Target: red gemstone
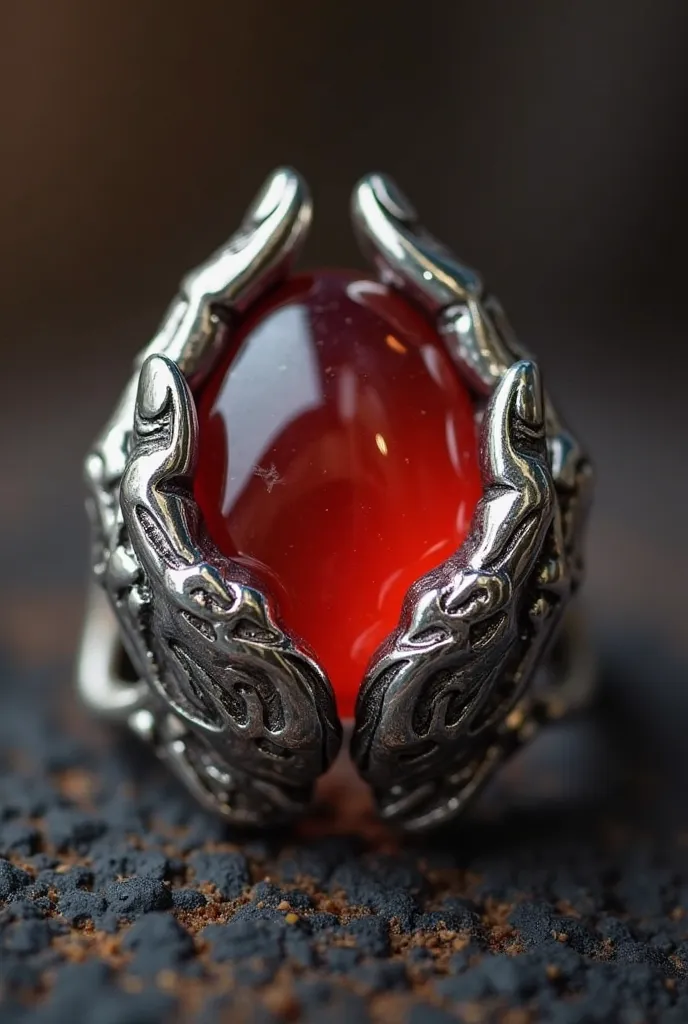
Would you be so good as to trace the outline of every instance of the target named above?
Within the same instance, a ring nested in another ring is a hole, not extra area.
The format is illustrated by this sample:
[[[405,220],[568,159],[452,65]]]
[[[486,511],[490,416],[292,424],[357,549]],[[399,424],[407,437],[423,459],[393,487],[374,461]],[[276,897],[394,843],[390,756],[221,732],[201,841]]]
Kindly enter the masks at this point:
[[[325,271],[292,278],[256,305],[228,342],[226,354],[197,398],[200,429],[199,462],[194,489],[213,540],[225,554],[247,560],[276,600],[282,625],[306,642],[333,684],[341,717],[351,717],[360,684],[371,655],[396,625],[404,595],[413,581],[446,559],[462,542],[481,491],[471,399],[433,326],[416,309],[387,287],[352,272]]]

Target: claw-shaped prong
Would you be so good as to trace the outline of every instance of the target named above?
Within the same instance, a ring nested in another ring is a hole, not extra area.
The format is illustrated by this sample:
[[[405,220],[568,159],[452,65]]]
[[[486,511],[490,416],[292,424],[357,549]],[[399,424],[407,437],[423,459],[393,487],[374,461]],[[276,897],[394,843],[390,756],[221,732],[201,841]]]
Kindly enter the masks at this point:
[[[382,280],[406,293],[433,318],[459,371],[477,396],[484,399],[491,395],[501,379],[515,360],[529,358],[525,349],[517,339],[496,297],[486,290],[480,275],[460,261],[422,226],[412,205],[391,178],[381,173],[373,173],[362,178],[355,188],[352,199],[352,220],[363,252],[375,265]],[[559,418],[551,401],[545,396],[545,411],[551,463],[556,484],[569,492],[577,487],[581,463],[585,460],[581,447]]]
[[[184,278],[180,295],[171,306],[158,334],[144,353],[144,358],[155,352],[164,354],[177,363],[188,378],[203,373],[212,357],[219,310],[224,310],[226,315],[243,311],[274,283],[288,273],[305,239],[312,217],[312,205],[306,184],[297,172],[289,168],[279,168],[270,175],[248,208],[237,232],[219,249]]]
[[[544,545],[555,519],[556,495],[546,451],[544,402],[539,372],[534,364],[523,360],[511,366],[503,376],[486,409],[481,428],[480,449],[483,494],[475,512],[469,537],[450,560],[411,586],[398,627],[373,659],[359,697],[352,751],[360,770],[377,791],[385,817],[402,819],[407,828],[422,828],[457,813],[497,762],[488,751],[494,734],[530,681],[546,631],[528,617],[537,599]],[[481,768],[467,773],[466,766],[478,750]],[[542,619],[547,620],[551,609],[543,602]]]
[[[381,173],[374,173],[364,177],[357,185],[352,196],[352,216],[354,227],[364,253],[372,259],[382,276],[390,279],[400,288],[407,291],[433,315],[457,303],[465,302],[470,298],[480,298],[483,291],[482,281],[476,272],[459,262],[433,237],[419,223],[414,208],[391,178]]]
[[[158,558],[170,551],[169,569],[199,563],[202,559],[200,552],[189,547],[188,502],[185,493],[166,486],[177,481],[187,484],[191,477],[196,458],[197,444],[197,423],[194,403],[187,384],[178,366],[165,356],[151,355],[141,369],[135,409],[132,450],[120,487],[120,503],[130,536],[147,572],[161,567],[146,564],[149,558]],[[165,543],[156,546],[149,542],[152,530],[159,538],[164,535]]]
[[[131,449],[120,485],[122,535],[139,571],[122,593],[111,594],[121,611],[122,627],[130,642],[136,666],[163,711],[158,717],[160,752],[207,804],[238,822],[254,823],[272,815],[287,816],[303,805],[318,774],[328,766],[340,742],[332,691],[322,671],[277,622],[271,600],[247,569],[219,552],[208,538],[193,492],[192,477],[196,459],[198,429],[192,392],[178,365],[164,355],[152,354],[141,369],[135,405]],[[178,723],[174,735],[168,730],[171,717]],[[111,556],[111,564],[123,549],[122,543]]]
[[[94,510],[99,520],[94,526],[106,545],[114,543],[112,517],[109,512],[125,466],[141,367],[151,355],[163,355],[175,363],[188,380],[198,384],[212,368],[223,335],[219,328],[223,320],[242,312],[264,292],[288,273],[305,240],[312,215],[312,205],[306,184],[296,171],[283,167],[272,173],[248,209],[239,228],[222,247],[186,276],[157,333],[137,359],[134,372],[113,415],[97,440],[86,464],[87,483],[94,496]]]
[[[554,501],[552,481],[546,454],[543,393],[539,370],[533,362],[522,361],[513,365],[502,378],[486,410],[480,436],[480,457],[484,492],[475,514],[475,528],[468,543],[473,548],[469,563],[475,567],[482,565],[505,547],[534,511],[549,525]]]
[[[352,199],[352,220],[362,249],[375,265],[382,279],[405,292],[435,319],[459,368],[471,387],[481,395],[488,395],[516,356],[508,347],[488,309],[489,300],[480,275],[460,261],[419,223],[415,210],[390,177],[374,172],[360,180],[354,191]]]

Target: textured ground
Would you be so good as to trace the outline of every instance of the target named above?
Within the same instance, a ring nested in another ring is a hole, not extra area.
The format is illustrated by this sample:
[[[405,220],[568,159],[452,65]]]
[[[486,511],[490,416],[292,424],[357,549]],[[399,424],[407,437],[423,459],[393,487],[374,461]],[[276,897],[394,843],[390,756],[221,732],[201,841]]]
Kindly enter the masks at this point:
[[[345,769],[333,777],[312,817],[294,833],[241,837],[203,814],[136,742],[95,726],[70,698],[71,636],[79,605],[66,600],[47,617],[39,602],[15,613],[0,659],[0,968],[3,1023],[140,1024],[178,1018],[202,1021],[394,1021],[422,1024],[549,1021],[558,1023],[688,1021],[688,834],[675,822],[664,829],[658,794],[666,792],[667,779],[651,779],[628,693],[642,657],[606,669],[601,704],[578,726],[557,730],[510,772],[473,824],[428,841],[400,844],[376,823],[362,790],[350,791]]]

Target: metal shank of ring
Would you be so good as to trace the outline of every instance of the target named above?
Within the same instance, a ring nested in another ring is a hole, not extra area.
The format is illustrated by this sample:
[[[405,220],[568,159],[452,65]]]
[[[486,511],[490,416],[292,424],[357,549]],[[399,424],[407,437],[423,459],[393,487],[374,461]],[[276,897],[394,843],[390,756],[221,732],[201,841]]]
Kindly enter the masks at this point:
[[[479,438],[483,491],[467,540],[450,560],[411,586],[396,630],[374,655],[359,693],[351,756],[374,790],[383,817],[410,830],[425,830],[459,815],[503,761],[561,709],[555,692],[535,686],[536,671],[555,639],[565,609],[582,576],[582,538],[591,493],[592,473],[588,460],[542,390],[537,366],[524,355],[496,300],[487,293],[479,276],[458,261],[418,223],[415,211],[389,178],[375,173],[360,181],[353,198],[353,221],[361,243],[383,279],[419,303],[436,322],[459,369],[483,408]]]
[[[335,757],[342,738],[333,695],[323,671],[277,621],[270,600],[243,568],[217,551],[207,536],[191,487],[197,451],[196,411],[187,381],[197,381],[210,370],[217,352],[218,326],[288,272],[311,220],[310,200],[302,180],[290,169],[273,173],[228,244],[186,278],[159,331],[143,355],[113,417],[86,460],[86,475],[93,532],[93,568],[115,618],[94,595],[87,620],[79,667],[79,686],[85,701],[99,711],[124,722],[149,741],[207,807],[242,825],[265,825],[300,814],[310,800],[314,782]],[[138,679],[124,681],[115,665],[121,640]]]

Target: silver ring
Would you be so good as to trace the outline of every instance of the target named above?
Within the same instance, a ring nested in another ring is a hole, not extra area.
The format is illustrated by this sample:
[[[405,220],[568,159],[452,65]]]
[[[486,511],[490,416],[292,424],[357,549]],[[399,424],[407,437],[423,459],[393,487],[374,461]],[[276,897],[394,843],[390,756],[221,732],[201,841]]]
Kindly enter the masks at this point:
[[[120,403],[86,459],[87,502],[93,531],[93,577],[78,668],[79,691],[89,707],[145,738],[207,807],[240,825],[261,825],[291,818],[307,808],[315,782],[336,757],[343,736],[333,687],[315,652],[292,629],[260,573],[235,553],[220,550],[207,528],[194,489],[199,447],[196,397],[211,377],[230,339],[270,292],[288,280],[311,221],[311,202],[304,182],[293,170],[279,169],[270,176],[230,241],[185,278],[156,335],[138,360]],[[582,542],[593,483],[590,462],[544,392],[536,363],[519,345],[498,303],[475,274],[419,225],[415,212],[388,177],[374,173],[359,181],[352,198],[353,227],[381,285],[431,325],[453,372],[471,394],[482,492],[465,539],[446,559],[412,582],[391,632],[373,652],[359,685],[350,754],[387,820],[412,831],[426,829],[459,815],[501,764],[545,724],[580,706],[589,691],[588,648],[564,615],[583,575]]]

